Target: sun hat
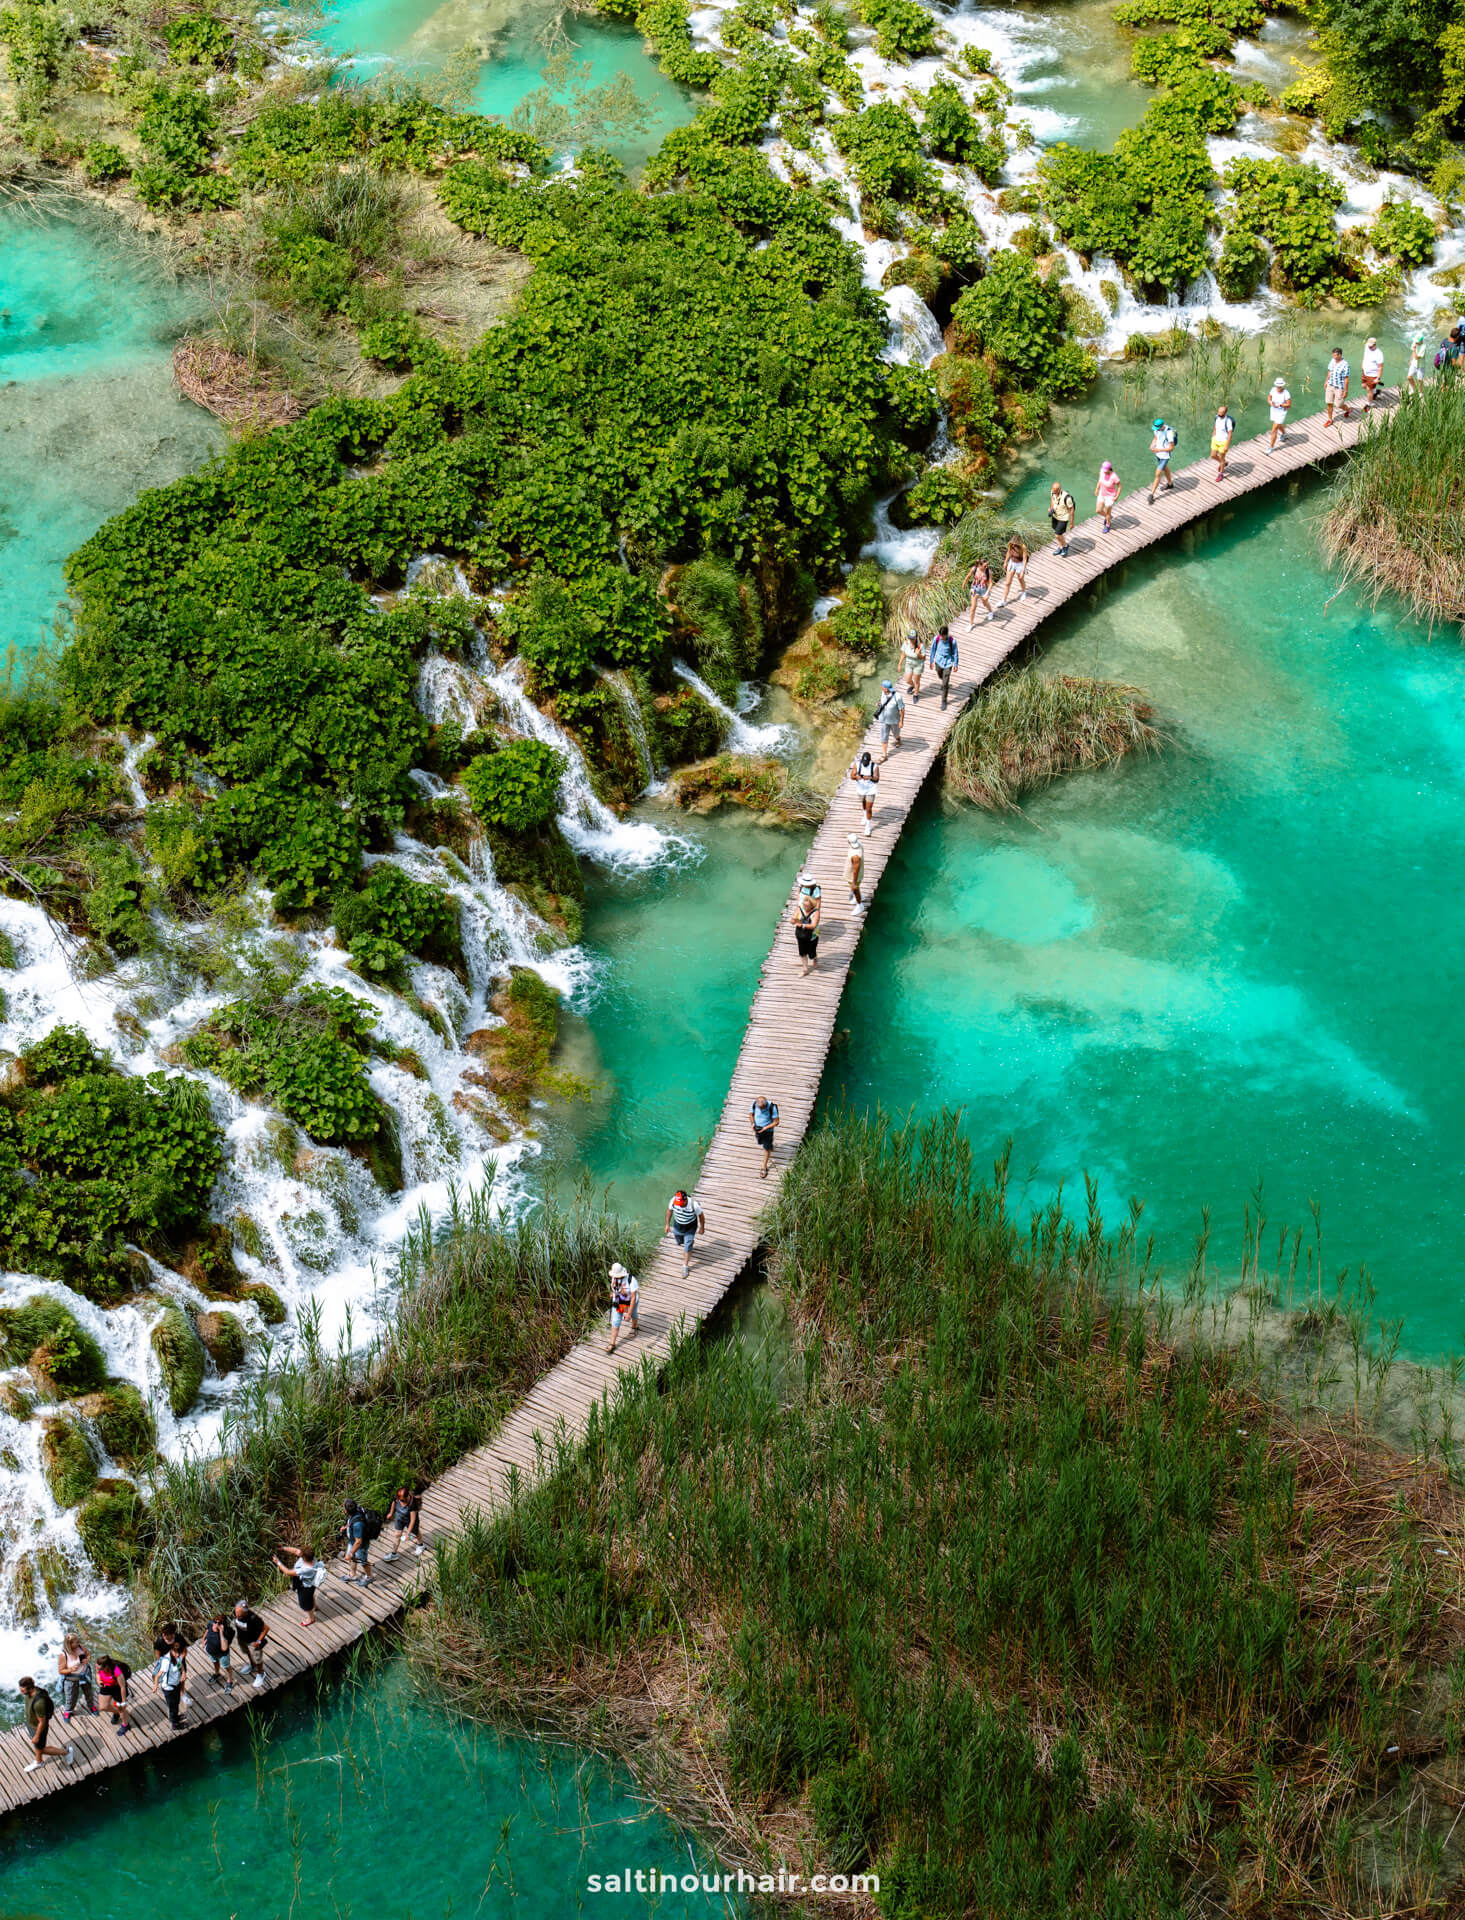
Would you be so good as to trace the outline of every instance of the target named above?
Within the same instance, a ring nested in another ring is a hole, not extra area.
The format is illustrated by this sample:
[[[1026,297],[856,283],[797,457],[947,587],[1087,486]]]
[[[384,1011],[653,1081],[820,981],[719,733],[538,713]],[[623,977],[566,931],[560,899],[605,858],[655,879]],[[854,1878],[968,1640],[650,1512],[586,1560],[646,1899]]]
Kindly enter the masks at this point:
[[[893,690],[893,685],[892,681],[888,679],[884,679],[881,684],[883,689],[888,690]]]
[[[609,1277],[615,1280],[629,1278],[628,1271],[620,1262],[614,1262],[609,1270]]]
[[[1104,473],[1112,472],[1112,464],[1107,460],[1102,463],[1101,472]]]
[[[853,848],[859,850],[862,845],[862,841],[861,836],[857,833],[852,832],[847,836],[848,844]]]
[[[1377,346],[1377,342],[1376,337],[1370,336],[1365,343],[1366,348],[1373,348]]]

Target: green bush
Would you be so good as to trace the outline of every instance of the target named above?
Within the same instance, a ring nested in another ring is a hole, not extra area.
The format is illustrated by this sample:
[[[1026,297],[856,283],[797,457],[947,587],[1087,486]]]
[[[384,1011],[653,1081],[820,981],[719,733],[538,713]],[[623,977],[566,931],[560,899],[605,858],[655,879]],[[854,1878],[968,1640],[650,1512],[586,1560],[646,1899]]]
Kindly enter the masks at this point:
[[[164,37],[172,57],[177,63],[219,68],[228,64],[233,42],[232,33],[225,23],[211,13],[184,13],[170,21],[164,29]]]
[[[111,1481],[100,1483],[78,1512],[77,1523],[82,1546],[94,1568],[106,1579],[117,1582],[131,1579],[144,1561],[147,1507],[138,1491],[127,1482]]]
[[[991,453],[1002,445],[1007,436],[998,401],[987,369],[981,360],[966,355],[948,352],[937,357],[931,368],[937,391],[947,410],[951,431],[959,444],[971,454]]]
[[[1273,281],[1292,291],[1330,288],[1343,263],[1333,215],[1345,198],[1344,186],[1322,167],[1283,159],[1265,160],[1242,158],[1229,163],[1224,180],[1235,196],[1232,221],[1269,241],[1273,251]]]
[[[915,0],[855,0],[857,16],[877,31],[876,48],[882,59],[905,62],[925,56],[935,51],[935,29],[932,15]]]
[[[178,1304],[169,1304],[151,1333],[151,1344],[158,1360],[171,1410],[177,1418],[186,1415],[196,1403],[206,1370],[205,1350],[189,1315]]]
[[[1436,239],[1434,223],[1425,210],[1414,202],[1387,199],[1381,206],[1369,234],[1369,244],[1380,254],[1406,267],[1417,267],[1434,258]]]
[[[762,656],[763,626],[756,590],[728,561],[708,555],[680,570],[673,588],[675,614],[698,671],[727,703],[734,703],[740,682],[756,675]]]
[[[408,955],[450,966],[462,965],[461,931],[456,901],[443,889],[413,879],[396,866],[384,863],[371,867],[356,888],[336,895],[332,911],[338,941],[349,950],[354,964],[365,974],[397,978]]]
[[[75,1507],[88,1497],[96,1483],[98,1462],[89,1439],[76,1420],[63,1416],[43,1422],[41,1445],[41,1462],[44,1475],[53,1498],[61,1509]]]
[[[220,1008],[182,1044],[190,1065],[215,1072],[244,1095],[264,1095],[321,1144],[359,1145],[373,1141],[382,1131],[385,1119],[367,1078],[367,1062],[376,1015],[368,1005],[339,988],[310,987],[281,993],[267,983],[255,995]]]
[[[41,1390],[55,1398],[68,1398],[93,1391],[104,1383],[106,1373],[104,1356],[98,1343],[62,1303],[38,1294],[14,1308],[0,1308],[0,1367],[27,1365]]]
[[[964,291],[953,310],[953,321],[968,341],[1031,384],[1038,384],[1063,335],[1064,309],[1058,282],[1045,280],[1030,257],[1010,248],[992,255],[986,276]]]
[[[66,69],[78,36],[76,17],[52,0],[18,0],[0,10],[0,41],[6,48],[7,67],[22,122],[33,122],[43,112]]]
[[[838,646],[861,655],[877,652],[882,644],[885,616],[884,593],[880,570],[874,562],[864,561],[855,566],[846,579],[843,598],[829,616],[829,625]]]
[[[999,177],[1008,156],[999,121],[992,132],[986,132],[971,111],[958,88],[948,80],[938,79],[927,96],[923,124],[923,134],[926,145],[936,157],[972,168],[985,183],[992,184]]]
[[[394,371],[407,371],[421,352],[427,337],[416,317],[405,314],[392,314],[366,324],[359,329],[359,342],[364,356]]]
[[[1245,226],[1233,223],[1227,226],[1216,267],[1217,286],[1226,300],[1239,302],[1251,300],[1267,272],[1268,252],[1263,243]]]
[[[92,185],[103,185],[127,176],[131,169],[126,155],[115,145],[105,142],[93,142],[84,150],[82,162],[87,179]]]
[[[477,756],[463,772],[463,784],[478,816],[485,824],[516,833],[529,833],[553,820],[558,809],[559,781],[566,767],[564,756],[545,743],[527,738],[505,743],[494,752]]]
[[[838,117],[830,130],[837,150],[849,161],[861,194],[880,199],[919,204],[938,189],[937,178],[924,154],[919,127],[908,110],[894,101],[883,101],[860,112]]]
[[[108,1456],[131,1469],[140,1469],[150,1462],[156,1447],[156,1424],[151,1410],[135,1386],[123,1379],[109,1378],[96,1396],[96,1407],[87,1409],[96,1423],[98,1435]]]

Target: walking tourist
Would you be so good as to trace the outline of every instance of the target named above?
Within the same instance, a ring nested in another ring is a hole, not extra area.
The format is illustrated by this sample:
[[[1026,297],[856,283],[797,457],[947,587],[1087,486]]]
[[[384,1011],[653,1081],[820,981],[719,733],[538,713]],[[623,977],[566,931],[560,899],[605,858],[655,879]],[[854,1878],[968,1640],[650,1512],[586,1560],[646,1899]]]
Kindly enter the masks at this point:
[[[803,875],[800,879],[791,917],[795,934],[797,952],[802,964],[800,977],[805,978],[817,965],[819,927],[822,909],[822,889],[809,875]]]
[[[1452,373],[1458,368],[1462,354],[1465,353],[1465,331],[1458,324],[1453,327],[1435,355],[1435,366],[1441,373],[1448,374]]]
[[[161,1625],[154,1639],[153,1648],[155,1656],[160,1657],[175,1651],[181,1652],[186,1651],[188,1643],[180,1633],[176,1623],[166,1623]]]
[[[237,1643],[245,1655],[250,1669],[254,1688],[261,1689],[265,1686],[264,1663],[264,1650],[268,1635],[268,1625],[243,1599],[236,1602],[234,1609],[234,1631]]]
[[[874,804],[878,788],[879,768],[868,748],[864,748],[849,769],[849,776],[860,802],[864,816],[863,833],[867,838],[872,831]]]
[[[1112,517],[1114,508],[1122,491],[1122,485],[1110,462],[1106,461],[1102,464],[1095,491],[1096,507],[1103,520],[1106,533],[1113,531]]]
[[[359,1583],[364,1587],[370,1586],[369,1545],[374,1536],[370,1512],[354,1500],[344,1502],[345,1520],[337,1531],[349,1568],[358,1568],[359,1572],[348,1571],[339,1576],[345,1584]]]
[[[865,909],[861,888],[861,882],[864,860],[861,835],[852,832],[848,837],[848,853],[846,862],[845,877],[850,897],[849,903],[855,913],[862,913]]]
[[[607,1352],[614,1352],[623,1323],[629,1317],[632,1338],[638,1330],[639,1281],[620,1263],[616,1262],[609,1269],[611,1284],[611,1321],[612,1333]]]
[[[421,1535],[421,1496],[415,1489],[404,1484],[396,1490],[386,1518],[393,1530],[392,1548],[385,1556],[386,1562],[393,1562],[410,1544],[419,1558],[424,1550]]]
[[[905,713],[904,701],[900,693],[888,679],[882,682],[882,690],[874,711],[873,717],[878,726],[882,748],[881,763],[888,759],[892,737],[899,744]]]
[[[102,1711],[109,1716],[111,1725],[118,1734],[127,1734],[131,1729],[126,1716],[129,1698],[128,1683],[132,1676],[132,1670],[127,1663],[111,1655],[104,1655],[97,1664],[97,1681]]]
[[[161,1692],[167,1705],[170,1727],[176,1731],[183,1727],[181,1707],[190,1703],[184,1690],[187,1677],[187,1660],[186,1645],[180,1640],[175,1639],[168,1649],[158,1656],[152,1670],[154,1692]]]
[[[232,1692],[234,1685],[231,1669],[231,1651],[235,1636],[235,1627],[227,1614],[221,1609],[212,1616],[206,1627],[203,1640],[204,1653],[212,1662],[212,1671],[208,1677],[213,1684],[220,1685]]]
[[[946,710],[949,697],[951,675],[959,664],[959,650],[947,626],[944,622],[932,642],[930,654],[930,665],[942,688],[941,709]]]
[[[80,1698],[84,1696],[89,1710],[94,1716],[98,1711],[93,1683],[91,1655],[75,1633],[66,1633],[58,1660],[58,1674],[62,1683],[63,1703],[60,1716],[64,1722],[69,1722]]]
[[[699,1204],[682,1189],[677,1189],[668,1204],[664,1232],[670,1232],[683,1255],[682,1276],[687,1277],[697,1234],[706,1231],[705,1217]]]
[[[1405,398],[1417,397],[1424,383],[1422,363],[1426,337],[1423,331],[1416,331],[1410,342],[1410,355],[1405,383]]]
[[[1361,363],[1361,380],[1365,395],[1363,411],[1368,411],[1373,407],[1376,391],[1382,378],[1384,357],[1375,337],[1370,336],[1366,341]]]
[[[1004,562],[1004,591],[1002,605],[1006,606],[1015,580],[1019,589],[1019,600],[1026,595],[1026,570],[1029,558],[1029,551],[1020,537],[1014,533],[1008,540]]]
[[[1156,417],[1152,424],[1153,429],[1150,450],[1156,461],[1156,469],[1148,496],[1150,504],[1154,503],[1157,491],[1161,489],[1172,490],[1174,485],[1170,469],[1171,458],[1178,442],[1178,435],[1175,429],[1167,424],[1162,417]]]
[[[1072,495],[1060,482],[1055,481],[1050,490],[1049,519],[1055,538],[1055,557],[1066,557],[1069,552],[1069,541],[1076,514],[1076,504]]]
[[[984,607],[989,621],[994,617],[990,596],[994,582],[991,568],[984,558],[979,558],[969,572],[965,583],[970,591],[969,620],[975,622],[978,604]]]
[[[1333,425],[1335,408],[1341,407],[1344,421],[1351,417],[1351,408],[1348,403],[1350,368],[1341,347],[1334,347],[1325,375],[1324,389],[1325,409],[1325,427]]]
[[[48,1757],[58,1759],[69,1768],[74,1758],[74,1745],[68,1744],[63,1748],[52,1746],[49,1742],[50,1728],[55,1711],[54,1702],[48,1693],[37,1687],[33,1677],[25,1676],[19,1682],[19,1689],[24,1701],[25,1721],[34,1756],[24,1769],[27,1774],[38,1771]]]
[[[275,1568],[288,1576],[302,1615],[301,1624],[306,1627],[315,1624],[317,1589],[325,1572],[318,1564],[314,1553],[310,1548],[285,1545],[284,1554],[294,1556],[293,1564],[288,1564],[277,1554],[272,1557]]]
[[[922,676],[926,665],[926,652],[916,631],[911,630],[902,645],[901,660],[904,686],[911,695],[913,703],[918,701]]]
[[[1268,405],[1270,426],[1269,451],[1275,450],[1279,443],[1285,440],[1285,426],[1288,412],[1292,403],[1292,397],[1282,376],[1278,374],[1268,395]]]
[[[1217,461],[1217,470],[1213,478],[1218,482],[1224,481],[1227,460],[1235,429],[1234,417],[1230,415],[1227,402],[1219,404],[1213,424],[1210,448],[1211,457]]]
[[[763,1159],[759,1178],[767,1178],[774,1144],[775,1133],[780,1117],[777,1103],[759,1095],[750,1105],[750,1123],[756,1144],[763,1152]]]

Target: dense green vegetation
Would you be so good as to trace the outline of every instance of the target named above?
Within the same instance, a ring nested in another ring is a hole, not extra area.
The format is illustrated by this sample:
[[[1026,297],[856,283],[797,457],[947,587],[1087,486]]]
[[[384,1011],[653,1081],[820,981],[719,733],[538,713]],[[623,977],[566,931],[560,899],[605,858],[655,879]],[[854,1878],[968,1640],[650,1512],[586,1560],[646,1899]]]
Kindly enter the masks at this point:
[[[944,759],[946,789],[980,806],[996,810],[1014,810],[1023,795],[1072,770],[1111,765],[1129,755],[1154,751],[1159,741],[1151,707],[1138,689],[1074,675],[1046,674],[1030,666],[1002,673],[985,683],[978,696],[970,702],[947,738]]]
[[[509,1409],[569,1347],[604,1300],[610,1262],[637,1258],[638,1242],[617,1220],[581,1197],[565,1208],[551,1201],[529,1218],[510,1225],[474,1193],[431,1238],[414,1235],[402,1251],[390,1323],[365,1355],[326,1352],[305,1320],[302,1351],[261,1371],[229,1414],[223,1437],[223,1460],[160,1461],[148,1481],[144,1582],[155,1618],[207,1619],[223,1594],[259,1590],[262,1542],[304,1539],[329,1552],[344,1495],[352,1495],[384,1510],[398,1484],[432,1479],[488,1437]]]
[[[1420,1737],[1437,1747],[1460,1740],[1452,1570],[1419,1548],[1419,1524],[1444,1485],[1397,1476],[1392,1458],[1309,1449],[1234,1354],[1167,1343],[1134,1276],[1132,1238],[1065,1222],[1057,1208],[1021,1227],[1005,1210],[1005,1167],[984,1187],[951,1118],[919,1131],[843,1119],[810,1138],[788,1176],[771,1228],[781,1287],[792,1312],[792,1352],[769,1354],[747,1339],[685,1342],[662,1379],[626,1395],[539,1487],[438,1554],[437,1607],[411,1620],[409,1646],[422,1674],[462,1707],[631,1749],[662,1800],[714,1823],[725,1853],[748,1858],[759,1841],[807,1871],[877,1870],[881,1910],[901,1920],[976,1913],[1170,1916],[1196,1910],[1309,1914],[1395,1909],[1444,1891],[1438,1844],[1454,1812],[1451,1794],[1419,1797],[1401,1761],[1386,1756],[1431,1669],[1440,1692]],[[1399,1843],[1355,1845],[1355,1806],[1398,1823],[1409,1800],[1414,1821]]]
[[[203,1229],[209,1195],[221,1162],[221,1138],[201,1086],[185,1078],[128,1076],[96,1052],[78,1029],[62,1026],[26,1050],[0,1093],[0,1257],[8,1267],[53,1276],[101,1303],[117,1299],[136,1285],[129,1240],[176,1264]]]
[[[1423,393],[1391,415],[1375,421],[1333,483],[1323,527],[1325,545],[1342,578],[1403,597],[1427,624],[1458,625],[1465,638],[1465,524],[1462,520],[1462,475],[1465,471],[1465,379],[1458,370],[1429,385]]]

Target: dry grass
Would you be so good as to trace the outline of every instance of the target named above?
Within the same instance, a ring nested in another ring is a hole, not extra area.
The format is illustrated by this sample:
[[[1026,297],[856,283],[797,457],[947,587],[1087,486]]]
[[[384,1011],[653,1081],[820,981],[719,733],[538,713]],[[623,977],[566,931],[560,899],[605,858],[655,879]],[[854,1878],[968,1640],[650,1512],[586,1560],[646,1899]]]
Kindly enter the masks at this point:
[[[1138,688],[1069,675],[1045,675],[1030,667],[1001,675],[990,683],[959,718],[948,740],[945,763],[947,790],[991,810],[1016,811],[1021,795],[1071,770],[1112,764],[1130,754],[1157,751],[1162,737],[1152,723],[1153,710]]]
[[[255,359],[237,353],[221,343],[190,335],[179,342],[173,354],[174,381],[182,394],[234,429],[265,430],[302,417],[306,405],[287,388],[283,388]]]
[[[1359,584],[1372,588],[1374,603],[1386,592],[1398,594],[1427,625],[1460,624],[1465,635],[1465,402],[1465,375],[1440,377],[1417,398],[1374,420],[1332,487],[1323,526],[1323,547],[1341,574],[1343,587]]]

